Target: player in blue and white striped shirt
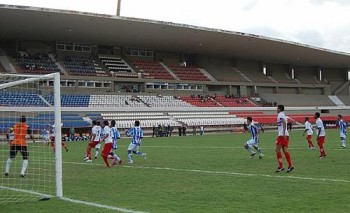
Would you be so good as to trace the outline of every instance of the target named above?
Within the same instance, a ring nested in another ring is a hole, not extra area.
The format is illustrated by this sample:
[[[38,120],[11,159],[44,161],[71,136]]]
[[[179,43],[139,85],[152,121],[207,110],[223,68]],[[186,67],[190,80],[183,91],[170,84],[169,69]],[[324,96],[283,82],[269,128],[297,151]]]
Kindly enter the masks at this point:
[[[143,131],[140,126],[140,122],[139,121],[135,121],[135,126],[127,131],[126,135],[128,136],[132,136],[132,140],[128,148],[128,159],[130,164],[134,163],[133,162],[133,160],[132,153],[133,153],[140,156],[144,156],[144,159],[146,159],[146,153],[139,152],[138,150],[141,144],[141,140],[143,137]]]
[[[346,144],[347,128],[347,123],[343,121],[342,116],[343,115],[338,115],[337,119],[340,132],[340,139],[342,144],[341,146],[342,148],[346,148]]]
[[[120,139],[120,134],[117,128],[116,127],[116,121],[114,120],[111,121],[111,126],[110,131],[111,129],[112,143],[113,141],[112,149],[110,155],[112,159],[114,159],[113,163],[111,164],[116,165],[117,162],[120,166],[122,164],[122,160],[116,153],[117,147],[118,149],[117,140]]]
[[[264,155],[260,149],[258,145],[259,141],[259,134],[262,128],[260,124],[256,124],[252,121],[252,117],[247,117],[247,122],[248,126],[247,128],[251,135],[253,137],[244,144],[244,148],[250,153],[251,159],[256,153],[250,148],[254,147],[254,148],[259,154],[259,158],[262,159]]]

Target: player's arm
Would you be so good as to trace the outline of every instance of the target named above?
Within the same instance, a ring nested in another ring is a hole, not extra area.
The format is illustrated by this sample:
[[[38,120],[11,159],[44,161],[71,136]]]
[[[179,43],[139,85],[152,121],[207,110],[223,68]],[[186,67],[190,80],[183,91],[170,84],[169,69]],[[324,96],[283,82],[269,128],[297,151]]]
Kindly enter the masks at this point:
[[[305,134],[308,130],[306,127],[303,133],[303,137]]]
[[[27,134],[29,135],[31,140],[34,142],[35,142],[34,135],[33,136],[33,132],[29,127],[27,130]]]
[[[117,130],[116,131],[116,138],[119,139],[121,138],[120,132]]]
[[[132,128],[130,129],[126,132],[126,135],[129,136],[133,133],[133,128]]]

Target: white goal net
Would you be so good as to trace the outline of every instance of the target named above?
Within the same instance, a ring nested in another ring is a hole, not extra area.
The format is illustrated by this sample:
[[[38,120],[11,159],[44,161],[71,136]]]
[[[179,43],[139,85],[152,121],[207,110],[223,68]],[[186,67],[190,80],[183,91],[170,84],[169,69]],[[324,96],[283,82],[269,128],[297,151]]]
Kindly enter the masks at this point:
[[[61,121],[60,98],[60,78],[59,73],[38,76],[7,74],[0,74],[0,169],[1,173],[0,178],[0,203],[18,202],[39,199],[47,199],[53,196],[62,197],[62,176],[61,143]],[[48,84],[47,81],[54,82],[53,84]],[[52,138],[56,143],[51,143]]]

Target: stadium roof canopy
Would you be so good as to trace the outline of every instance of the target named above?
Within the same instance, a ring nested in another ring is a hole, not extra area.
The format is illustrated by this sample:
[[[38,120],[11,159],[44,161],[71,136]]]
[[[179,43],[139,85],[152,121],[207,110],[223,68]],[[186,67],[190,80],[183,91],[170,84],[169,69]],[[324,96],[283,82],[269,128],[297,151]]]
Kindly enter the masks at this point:
[[[33,40],[56,41],[129,47],[145,48],[158,51],[177,52],[192,54],[196,54],[213,55],[225,57],[294,65],[313,66],[339,68],[350,68],[350,54],[334,51],[282,40],[249,34],[173,23],[141,19],[63,10],[38,8],[23,6],[0,5],[0,38],[13,38]]]

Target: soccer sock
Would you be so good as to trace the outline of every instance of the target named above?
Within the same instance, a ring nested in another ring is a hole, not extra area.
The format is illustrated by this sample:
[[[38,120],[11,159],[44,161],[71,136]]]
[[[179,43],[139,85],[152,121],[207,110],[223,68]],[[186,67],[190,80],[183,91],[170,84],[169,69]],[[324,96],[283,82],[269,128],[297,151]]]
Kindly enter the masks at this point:
[[[320,150],[320,155],[322,156],[326,156],[323,145],[323,143],[318,143]]]
[[[344,147],[346,147],[346,141],[345,140],[341,140],[343,148]]]
[[[292,166],[292,162],[289,152],[286,152],[284,153],[288,164],[288,167],[291,167]]]
[[[128,154],[128,158],[129,162],[133,162],[132,154]]]
[[[21,173],[21,175],[25,175],[26,170],[28,165],[28,160],[23,160],[22,168]]]
[[[308,144],[310,148],[313,147],[314,147],[314,146],[311,140],[308,140]]]
[[[88,145],[87,152],[86,156],[91,160],[91,147],[89,146]]]
[[[9,157],[6,163],[6,168],[5,173],[9,173],[10,168],[12,161],[11,157],[10,159]]]
[[[247,147],[246,149],[252,156],[253,152],[251,148],[252,147]]]
[[[67,152],[68,148],[65,142],[63,142],[61,143],[63,147],[64,147]]]
[[[254,146],[254,148],[261,156],[262,152],[261,150],[258,146]]]
[[[140,156],[144,155],[144,153],[137,151],[133,151],[133,153]]]
[[[113,157],[116,161],[120,161],[120,158],[115,154],[114,153]]]
[[[97,157],[99,152],[99,149],[95,149],[95,157]]]
[[[278,162],[278,166],[279,168],[283,168],[282,157],[282,155],[280,151],[276,153],[277,158]]]

